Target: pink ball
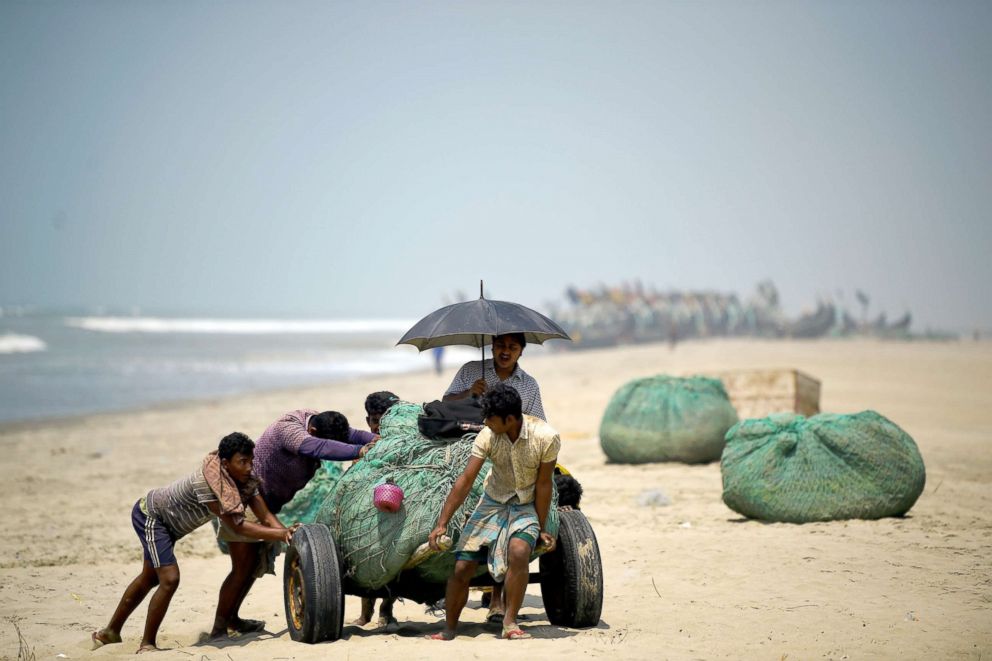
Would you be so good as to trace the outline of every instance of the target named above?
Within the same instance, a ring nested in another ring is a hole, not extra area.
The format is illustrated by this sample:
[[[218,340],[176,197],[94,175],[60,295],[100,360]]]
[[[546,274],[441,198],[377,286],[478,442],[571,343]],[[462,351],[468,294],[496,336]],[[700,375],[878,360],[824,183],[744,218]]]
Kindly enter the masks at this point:
[[[398,511],[402,504],[404,494],[402,489],[398,485],[388,482],[375,486],[373,494],[373,502],[375,507],[380,511],[392,513]]]

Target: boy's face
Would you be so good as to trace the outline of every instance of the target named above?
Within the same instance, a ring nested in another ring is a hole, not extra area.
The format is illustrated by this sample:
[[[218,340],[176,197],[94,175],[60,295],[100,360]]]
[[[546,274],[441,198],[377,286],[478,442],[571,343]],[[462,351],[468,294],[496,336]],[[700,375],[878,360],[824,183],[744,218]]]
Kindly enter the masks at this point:
[[[245,454],[238,452],[233,455],[230,459],[223,459],[222,462],[224,466],[233,479],[241,485],[247,482],[251,474],[253,457],[253,453]]]
[[[516,416],[512,415],[507,416],[504,418],[496,415],[487,417],[484,421],[485,425],[495,434],[503,434],[508,433],[513,429],[514,425],[517,420]]]
[[[373,413],[375,414],[370,414],[366,417],[366,421],[368,425],[371,432],[375,434],[380,434],[380,422],[383,414],[379,413]]]
[[[519,342],[514,338],[510,336],[502,336],[494,339],[492,346],[494,361],[497,367],[504,370],[513,369],[522,353],[523,348]]]

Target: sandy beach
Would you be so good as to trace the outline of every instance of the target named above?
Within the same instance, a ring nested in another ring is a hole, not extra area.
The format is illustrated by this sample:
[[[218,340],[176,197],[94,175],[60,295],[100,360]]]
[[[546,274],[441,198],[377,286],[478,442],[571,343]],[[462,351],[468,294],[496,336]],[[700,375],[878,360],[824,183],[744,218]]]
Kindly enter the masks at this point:
[[[600,626],[582,631],[548,625],[537,585],[530,586],[523,610],[533,641],[505,642],[483,623],[484,610],[466,608],[461,636],[450,644],[423,640],[423,633],[439,630],[442,618],[409,601],[396,604],[401,631],[390,634],[348,626],[341,641],[312,646],[292,642],[285,628],[280,558],[277,575],[257,582],[241,614],[267,621],[266,632],[220,643],[199,641],[212,623],[218,588],[230,564],[216,549],[209,525],[183,540],[176,548],[183,579],[158,637],[166,650],[153,658],[234,660],[344,658],[404,659],[525,656],[548,658],[616,657],[625,659],[754,658],[759,659],[990,658],[992,649],[992,342],[925,342],[716,340],[571,353],[525,354],[520,363],[540,381],[547,417],[563,436],[561,460],[584,485],[583,510],[596,531],[604,563],[605,599]],[[140,549],[128,515],[136,498],[191,471],[223,434],[238,429],[256,438],[280,413],[299,407],[341,410],[357,427],[365,421],[361,405],[367,392],[388,388],[411,402],[438,399],[454,373],[425,372],[87,417],[10,425],[0,428],[0,486],[4,534],[0,542],[0,658],[18,658],[18,630],[39,659],[131,656],[138,645],[147,601],[124,627],[124,643],[90,651],[89,632],[104,625],[140,564]],[[797,525],[766,524],[741,518],[722,503],[720,465],[659,464],[632,466],[606,464],[597,436],[601,415],[613,391],[629,379],[654,374],[773,367],[799,368],[821,380],[823,411],[846,412],[874,409],[903,427],[917,441],[928,471],[925,491],[906,518]],[[638,496],[656,488],[672,500],[668,506],[640,506]],[[348,596],[346,621],[358,615],[358,599]]]

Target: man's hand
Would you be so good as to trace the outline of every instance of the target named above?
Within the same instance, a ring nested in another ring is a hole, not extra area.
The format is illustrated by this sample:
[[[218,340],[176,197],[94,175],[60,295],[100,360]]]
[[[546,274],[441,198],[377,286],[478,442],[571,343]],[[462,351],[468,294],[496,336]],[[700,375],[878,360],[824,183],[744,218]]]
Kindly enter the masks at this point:
[[[302,525],[301,523],[294,523],[289,527],[284,529],[282,542],[288,545],[291,541],[292,537],[296,532]]]
[[[360,447],[357,459],[363,458],[374,445],[375,445],[376,441],[371,441],[371,442]]]
[[[470,390],[470,395],[480,397],[486,392],[488,388],[486,382],[484,378],[481,378],[474,382]]]
[[[554,550],[556,546],[556,539],[547,532],[542,531],[539,536],[538,545],[546,548],[546,552],[550,552]]]
[[[446,526],[437,525],[429,534],[428,541],[429,547],[433,550],[438,551],[442,550],[438,542],[440,537],[446,534]]]

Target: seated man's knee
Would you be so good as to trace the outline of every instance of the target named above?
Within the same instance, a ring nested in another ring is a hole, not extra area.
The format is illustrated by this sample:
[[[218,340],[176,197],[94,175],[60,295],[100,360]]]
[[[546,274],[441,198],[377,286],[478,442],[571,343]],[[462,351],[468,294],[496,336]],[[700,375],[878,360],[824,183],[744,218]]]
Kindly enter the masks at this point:
[[[511,565],[529,564],[532,551],[531,545],[525,540],[518,538],[511,538],[509,545],[509,561]]]
[[[476,562],[464,560],[457,560],[452,578],[461,582],[469,582],[474,576],[478,563]]]

